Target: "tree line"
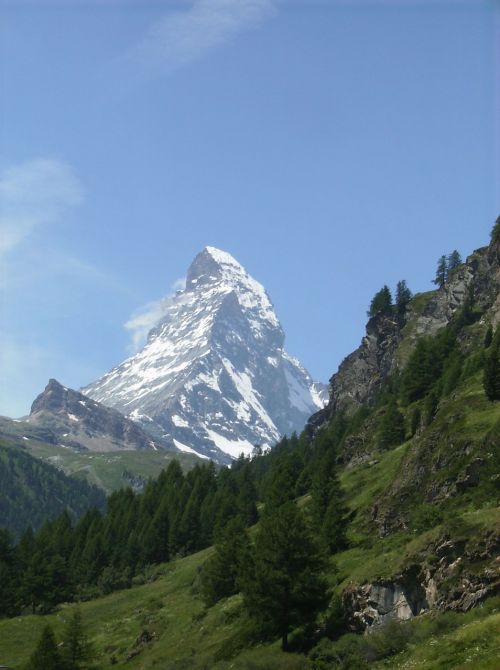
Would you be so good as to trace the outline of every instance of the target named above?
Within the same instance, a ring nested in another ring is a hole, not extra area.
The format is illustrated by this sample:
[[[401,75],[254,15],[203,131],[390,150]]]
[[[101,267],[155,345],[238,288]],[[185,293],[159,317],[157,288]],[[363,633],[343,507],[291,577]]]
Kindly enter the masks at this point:
[[[34,613],[46,613],[60,602],[89,598],[130,586],[134,577],[140,574],[146,567],[197,551],[212,544],[214,532],[225,525],[233,516],[239,516],[245,525],[250,525],[257,520],[256,491],[248,462],[241,458],[231,469],[224,468],[217,472],[213,464],[198,465],[185,475],[177,461],[173,461],[156,479],[149,482],[141,495],[129,489],[118,490],[108,498],[106,514],[92,508],[74,525],[67,512],[46,523],[35,534],[30,527],[15,545],[7,530],[0,531],[0,616],[11,616],[28,609]]]

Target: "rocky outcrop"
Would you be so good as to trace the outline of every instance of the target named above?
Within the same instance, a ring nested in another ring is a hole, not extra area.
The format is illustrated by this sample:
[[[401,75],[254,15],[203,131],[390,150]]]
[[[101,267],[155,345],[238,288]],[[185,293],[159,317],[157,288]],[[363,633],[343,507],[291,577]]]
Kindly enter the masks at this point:
[[[500,592],[500,567],[498,559],[500,536],[490,533],[477,541],[473,547],[467,547],[467,542],[443,537],[425,550],[419,562],[412,563],[400,574],[391,579],[381,579],[360,585],[351,583],[342,593],[342,603],[348,627],[351,631],[362,632],[384,624],[391,620],[408,620],[430,609],[461,611],[467,611],[487,598]]]
[[[362,632],[367,629],[385,624],[391,620],[404,621],[416,616],[428,608],[425,591],[421,584],[402,575],[394,581],[383,580],[358,586],[350,586],[344,591],[342,599],[349,629],[355,632]]]
[[[474,251],[465,262],[453,270],[445,285],[438,290],[416,295],[410,303],[404,316],[399,318],[393,313],[377,315],[369,320],[366,327],[366,334],[359,347],[344,360],[330,380],[330,400],[326,407],[312,416],[308,423],[308,432],[313,433],[330,420],[340,410],[351,413],[360,407],[372,405],[385,381],[389,375],[404,368],[418,339],[425,336],[434,336],[447,325],[469,296],[479,312],[483,314],[483,321],[491,322],[495,327],[500,321],[500,242],[492,242],[489,246]]]
[[[51,379],[44,390],[33,402],[30,415],[24,419],[28,426],[29,435],[36,439],[42,439],[46,442],[79,450],[103,451],[130,450],[156,450],[160,448],[167,448],[167,444],[153,438],[134,422],[126,418],[117,411],[107,407],[78,392],[63,386],[55,379]]]

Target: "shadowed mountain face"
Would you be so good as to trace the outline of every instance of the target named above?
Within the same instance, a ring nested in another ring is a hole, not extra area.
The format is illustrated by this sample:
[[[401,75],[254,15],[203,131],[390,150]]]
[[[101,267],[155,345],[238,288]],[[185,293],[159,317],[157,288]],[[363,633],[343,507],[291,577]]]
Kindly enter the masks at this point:
[[[25,424],[29,424],[30,434],[37,438],[49,443],[73,448],[78,450],[105,451],[128,450],[155,450],[166,446],[164,442],[154,440],[137,424],[121,415],[118,411],[104,406],[80,393],[65,387],[52,378],[44,390],[33,402],[30,415],[24,419]]]
[[[194,260],[187,273],[186,288],[164,302],[164,315],[150,333],[143,349],[94,383],[82,390],[86,395],[121,412],[141,425],[159,439],[168,440],[181,450],[194,452],[227,464],[241,453],[250,454],[255,446],[270,447],[283,434],[302,429],[308,417],[324,405],[326,398],[325,388],[313,382],[306,370],[284,351],[284,334],[266,290],[229,254],[208,246]]]

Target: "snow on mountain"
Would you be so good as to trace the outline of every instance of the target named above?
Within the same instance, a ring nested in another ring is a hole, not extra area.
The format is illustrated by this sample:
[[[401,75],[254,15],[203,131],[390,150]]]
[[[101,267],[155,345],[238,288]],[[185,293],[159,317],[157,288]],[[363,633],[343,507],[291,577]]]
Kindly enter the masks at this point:
[[[250,454],[255,446],[271,447],[282,435],[301,430],[309,416],[328,401],[325,387],[315,383],[299,362],[284,351],[284,333],[266,291],[229,253],[207,246],[194,260],[188,271],[185,288],[166,301],[164,316],[150,332],[144,348],[82,391],[86,395],[120,411],[157,437],[169,440],[181,450],[189,450],[226,464],[241,453]]]

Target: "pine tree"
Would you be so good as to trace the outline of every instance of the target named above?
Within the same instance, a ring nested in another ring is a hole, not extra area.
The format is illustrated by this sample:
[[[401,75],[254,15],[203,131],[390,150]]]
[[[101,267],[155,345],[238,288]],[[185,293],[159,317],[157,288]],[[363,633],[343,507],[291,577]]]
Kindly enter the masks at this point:
[[[448,274],[463,262],[460,254],[457,250],[455,250],[448,256],[447,263],[447,270]]]
[[[242,588],[245,607],[253,619],[258,623],[265,633],[280,636],[283,650],[288,649],[288,635],[293,627],[314,621],[318,612],[325,608],[329,599],[328,585],[323,575],[325,564],[324,558],[319,548],[313,539],[302,514],[293,501],[281,505],[274,513],[262,518],[256,538],[252,561],[248,562],[247,568],[242,579]]]
[[[378,429],[378,444],[381,449],[385,449],[397,446],[403,442],[405,437],[405,423],[404,418],[398,408],[395,397],[391,397],[384,413],[380,421]]]
[[[438,261],[435,279],[433,281],[439,288],[443,287],[447,280],[448,272],[448,263],[446,255],[442,255]]]
[[[220,532],[215,547],[215,552],[203,566],[201,574],[201,590],[203,599],[206,605],[210,607],[223,598],[233,595],[239,591],[240,578],[245,561],[249,560],[250,546],[243,521],[240,517],[235,517],[229,521],[225,528]]]
[[[483,385],[487,398],[491,401],[495,401],[500,400],[500,329],[498,329],[489,348],[485,361],[483,379]]]
[[[0,617],[7,616],[12,616],[16,611],[16,602],[17,598],[16,585],[17,578],[16,567],[16,553],[13,546],[11,538],[7,530],[0,529]]]
[[[53,630],[48,624],[43,630],[35,650],[31,656],[25,670],[65,670],[64,662],[58,649]]]
[[[492,343],[493,339],[493,328],[491,324],[490,324],[486,332],[484,340],[484,348],[489,348]]]
[[[78,606],[73,611],[66,625],[63,635],[63,651],[62,655],[66,666],[66,670],[80,670],[84,668],[88,668],[94,656],[93,650],[84,629],[81,612]]]
[[[382,289],[376,293],[371,302],[367,315],[371,318],[378,314],[382,314],[387,313],[390,309],[392,305],[392,296],[390,290],[387,285],[384,285]]]
[[[396,304],[397,310],[400,315],[404,313],[408,304],[412,297],[412,293],[410,289],[409,289],[405,280],[402,280],[398,282],[396,290]]]
[[[491,239],[492,243],[496,243],[500,241],[500,216],[498,216],[495,222],[495,224],[491,232]]]
[[[324,454],[313,476],[311,492],[311,514],[313,522],[320,538],[331,553],[337,552],[346,547],[347,509],[344,502],[344,495],[339,480],[337,458],[335,449],[331,449]]]

